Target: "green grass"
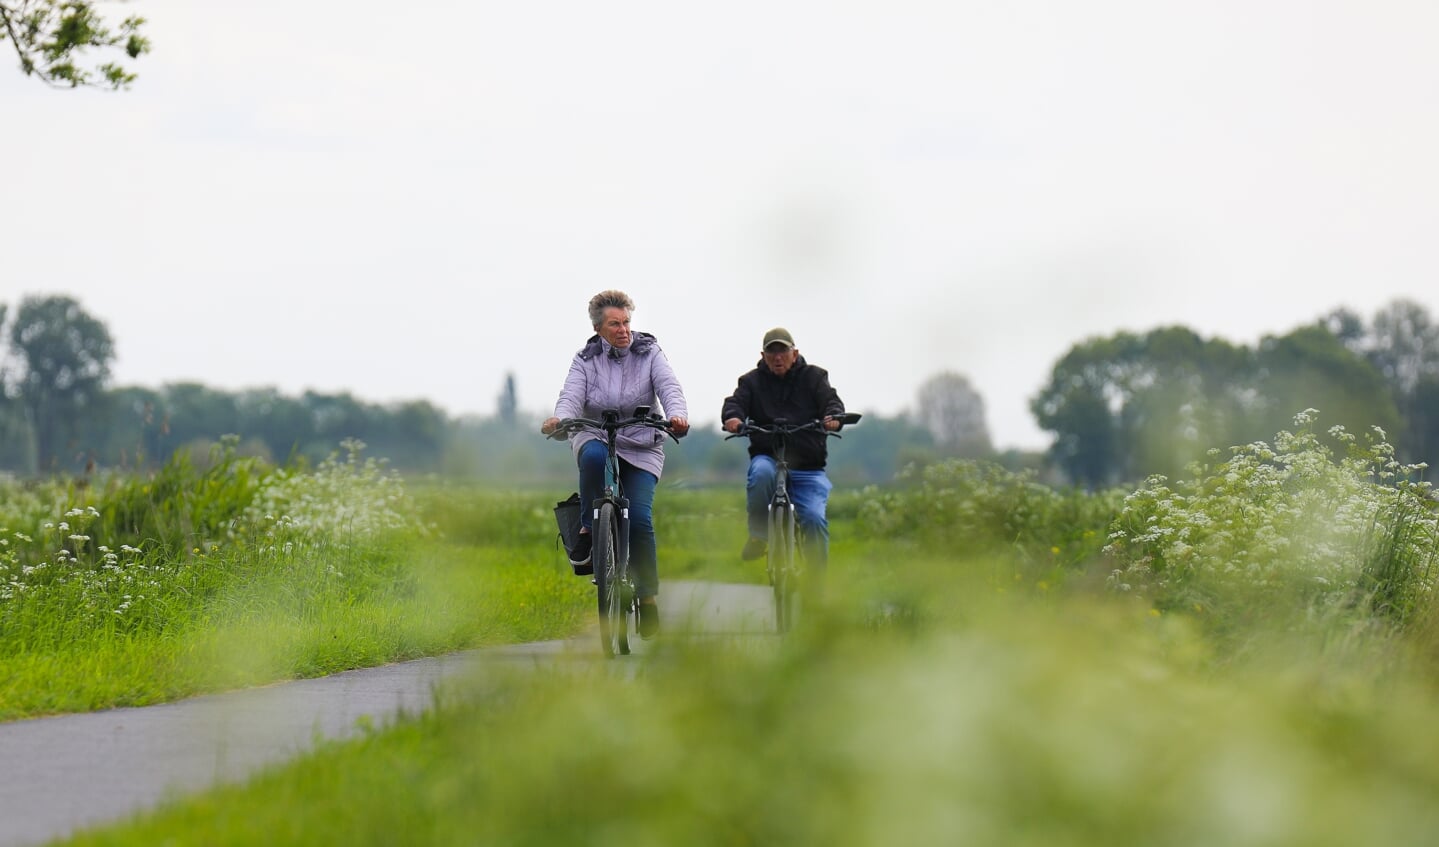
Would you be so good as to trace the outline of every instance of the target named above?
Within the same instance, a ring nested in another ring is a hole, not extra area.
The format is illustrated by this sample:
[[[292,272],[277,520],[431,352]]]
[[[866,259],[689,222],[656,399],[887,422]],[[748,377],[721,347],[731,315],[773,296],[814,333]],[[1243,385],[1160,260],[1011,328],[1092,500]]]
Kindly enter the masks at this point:
[[[1238,658],[1217,656],[1201,625],[1128,598],[1027,581],[1002,561],[910,558],[884,582],[914,603],[905,617],[879,615],[859,573],[874,568],[864,556],[845,555],[834,563],[841,587],[829,614],[785,641],[666,640],[630,674],[616,661],[480,677],[443,690],[433,713],[319,751],[240,787],[219,790],[69,844],[697,844],[1303,845],[1428,844],[1439,825],[1439,729],[1432,720],[1437,692],[1393,644],[1382,637],[1330,645],[1281,631],[1253,633],[1270,646]]]
[[[591,604],[588,589],[550,563],[509,550],[457,546],[429,541],[360,555],[319,554],[276,569],[250,568],[244,562],[211,563],[211,571],[230,577],[196,589],[208,594],[187,608],[171,610],[154,626],[125,631],[91,629],[72,639],[58,623],[46,629],[37,623],[27,645],[10,644],[0,663],[0,717],[6,718],[161,702],[193,694],[323,674],[488,644],[562,637],[583,626]]]
[[[1270,499],[1275,468],[1257,454],[1251,475],[1223,473],[1222,499],[1207,482],[1181,500],[1152,482],[1133,496],[1053,491],[993,468],[941,465],[884,490],[835,494],[829,602],[789,638],[686,639],[670,633],[644,656],[520,672],[499,670],[440,689],[433,711],[350,741],[327,743],[295,763],[67,842],[77,844],[720,844],[1281,845],[1430,844],[1439,822],[1439,616],[1420,598],[1433,558],[1433,499],[1415,489],[1411,511],[1369,510],[1334,562],[1360,570],[1384,556],[1417,574],[1403,621],[1356,592],[1337,595],[1314,588],[1312,535],[1303,521],[1285,534],[1291,501]],[[126,697],[193,687],[224,687],[499,641],[539,639],[577,630],[593,617],[592,586],[569,575],[549,510],[566,492],[507,492],[434,483],[413,492],[421,527],[364,544],[332,539],[300,556],[209,552],[174,564],[196,602],[123,630],[108,622],[68,658]],[[662,577],[761,583],[763,567],[735,561],[744,536],[741,491],[661,488],[656,502]],[[1305,449],[1286,466],[1309,473],[1282,489],[1327,507],[1389,496],[1352,467]],[[1154,563],[1184,554],[1232,512],[1278,553],[1263,558],[1263,581],[1251,569],[1227,568],[1220,535],[1181,582]],[[36,624],[28,632],[57,674],[63,637]],[[1104,547],[1122,525],[1132,543]],[[42,689],[40,667],[18,689]]]
[[[561,552],[545,544],[552,522],[537,496],[451,491],[431,521],[388,526],[369,533],[305,530],[289,518],[176,553],[167,544],[148,551],[127,544],[110,552],[25,559],[9,550],[3,563],[12,580],[0,605],[0,719],[158,703],[191,695],[379,664],[489,644],[563,637],[587,624],[593,588],[572,576]],[[335,498],[352,504],[364,500],[343,490]],[[305,480],[292,476],[283,483],[295,491]],[[109,520],[103,500],[95,524]],[[324,509],[307,499],[311,512]],[[128,493],[143,486],[121,486]]]

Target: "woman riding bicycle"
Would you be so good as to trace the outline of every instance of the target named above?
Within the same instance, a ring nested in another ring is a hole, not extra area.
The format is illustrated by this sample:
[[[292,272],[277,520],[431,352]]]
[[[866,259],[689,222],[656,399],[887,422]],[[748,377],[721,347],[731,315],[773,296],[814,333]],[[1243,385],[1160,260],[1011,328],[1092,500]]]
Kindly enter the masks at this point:
[[[616,410],[625,416],[638,406],[662,406],[676,437],[688,432],[687,406],[681,385],[653,335],[630,331],[633,300],[621,290],[605,290],[590,299],[587,310],[596,334],[575,354],[552,415],[540,427],[546,436],[557,429],[562,418],[600,418],[605,410]],[[618,435],[621,483],[630,502],[630,555],[639,603],[641,637],[651,638],[659,628],[657,605],[658,583],[656,543],[652,517],[653,495],[664,464],[663,433],[653,429],[627,429]],[[607,449],[597,433],[589,430],[571,433],[569,440],[578,464],[582,522],[578,544],[567,552],[576,575],[591,574],[591,502],[602,493]]]
[[[721,417],[725,431],[737,434],[746,420],[768,426],[781,419],[793,424],[823,419],[826,431],[837,431],[846,407],[829,381],[827,370],[805,362],[787,329],[775,328],[764,334],[761,359],[755,368],[740,376],[734,393],[724,401]],[[811,431],[795,433],[788,442],[786,459],[790,467],[789,489],[806,542],[806,560],[818,583],[826,569],[829,534],[826,513],[828,496],[832,486],[825,471],[828,439],[823,432]],[[740,556],[748,562],[765,556],[767,544],[767,507],[774,492],[776,467],[771,438],[757,433],[749,441],[750,461],[746,486],[749,537]]]

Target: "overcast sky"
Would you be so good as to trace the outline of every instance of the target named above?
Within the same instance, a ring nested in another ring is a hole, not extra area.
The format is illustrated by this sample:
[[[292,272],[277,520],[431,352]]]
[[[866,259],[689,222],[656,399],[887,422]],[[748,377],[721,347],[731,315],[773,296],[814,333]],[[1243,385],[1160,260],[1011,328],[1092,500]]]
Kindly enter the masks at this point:
[[[117,385],[198,381],[216,388],[347,391],[368,402],[426,398],[453,414],[492,414],[506,374],[515,373],[522,408],[540,414],[551,408],[572,354],[591,333],[584,304],[598,290],[619,286],[635,298],[634,327],[658,335],[684,384],[695,423],[718,425],[719,406],[773,324],[788,326],[810,362],[826,367],[850,409],[893,416],[913,404],[918,385],[944,369],[967,374],[986,401],[989,428],[998,446],[1045,446],[1027,406],[1059,356],[1084,337],[1177,324],[1247,344],[1345,305],[1366,317],[1397,297],[1415,298],[1439,316],[1439,5],[1429,0],[1213,0],[1204,4],[1122,0],[987,2],[472,2],[339,0],[154,1],[101,5],[107,15],[144,14],[155,51],[132,65],[141,77],[129,92],[56,91],[19,74],[8,43],[0,51],[0,244],[0,303],[32,294],[68,294],[108,325],[117,343]]]

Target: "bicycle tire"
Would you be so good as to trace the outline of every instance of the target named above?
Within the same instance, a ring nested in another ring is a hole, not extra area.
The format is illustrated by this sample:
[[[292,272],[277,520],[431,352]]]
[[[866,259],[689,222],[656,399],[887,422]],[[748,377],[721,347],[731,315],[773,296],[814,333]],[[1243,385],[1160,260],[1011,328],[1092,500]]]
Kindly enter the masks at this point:
[[[618,559],[617,529],[618,519],[613,503],[601,503],[595,521],[592,554],[596,579],[601,645],[607,657],[628,653],[621,574]]]
[[[782,634],[790,631],[794,624],[795,594],[797,588],[795,515],[793,504],[782,504],[770,509],[769,548],[770,566],[774,597],[776,630]]]

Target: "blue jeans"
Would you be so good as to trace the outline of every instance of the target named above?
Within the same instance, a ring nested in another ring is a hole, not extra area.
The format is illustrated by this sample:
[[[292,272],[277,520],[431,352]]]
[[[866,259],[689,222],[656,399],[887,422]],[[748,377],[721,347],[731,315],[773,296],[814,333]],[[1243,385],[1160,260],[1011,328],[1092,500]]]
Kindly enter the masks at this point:
[[[801,532],[804,554],[811,571],[817,575],[822,575],[827,566],[827,553],[829,534],[826,512],[827,501],[832,485],[824,470],[791,470],[789,472],[788,492],[796,510],[796,516]],[[777,464],[772,457],[765,455],[751,457],[746,484],[748,525],[750,535],[764,539],[768,533],[768,505],[776,486]]]
[[[629,501],[629,537],[630,565],[638,596],[642,598],[656,596],[658,592],[657,555],[651,508],[658,479],[654,475],[633,465],[621,458],[619,462],[620,484],[624,495]],[[581,446],[578,458],[582,526],[590,529],[593,519],[593,501],[603,494],[607,447],[602,441],[592,440]]]

